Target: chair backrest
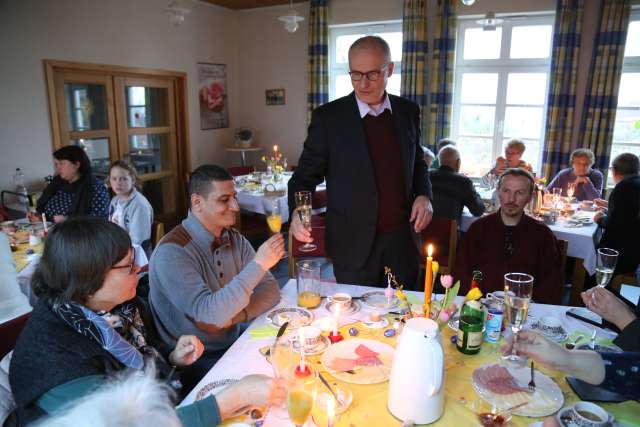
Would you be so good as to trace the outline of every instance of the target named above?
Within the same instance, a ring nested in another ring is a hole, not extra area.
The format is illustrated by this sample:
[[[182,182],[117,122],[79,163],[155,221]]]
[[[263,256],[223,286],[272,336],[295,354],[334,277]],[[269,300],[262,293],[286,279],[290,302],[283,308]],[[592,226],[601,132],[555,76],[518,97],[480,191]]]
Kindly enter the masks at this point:
[[[319,257],[326,258],[325,237],[325,219],[321,216],[314,215],[312,218],[312,228],[311,233],[314,240],[313,243],[317,246],[315,250],[308,252],[303,252],[299,250],[300,246],[304,245],[304,243],[297,241],[289,228],[288,241],[288,265],[289,277],[291,278],[295,277],[295,263],[300,258],[310,258]]]
[[[31,314],[30,312],[0,324],[0,359],[1,359],[14,348],[18,338]]]
[[[237,176],[246,175],[251,173],[255,170],[254,166],[232,166],[227,168],[228,172],[233,176]]]
[[[561,256],[561,260],[559,268],[560,268],[563,273],[565,271],[566,262],[568,254],[568,242],[569,241],[565,240],[558,239],[558,247],[560,251]],[[563,284],[566,283],[566,279],[563,274]]]
[[[163,223],[157,220],[154,220],[152,224],[151,236],[152,248],[155,248],[164,235],[165,233],[165,228]]]
[[[454,268],[457,242],[457,222],[453,219],[433,217],[430,223],[421,233],[421,246],[420,251],[423,261],[426,256],[426,249],[428,244],[432,244],[435,250],[434,255],[439,262],[439,274],[451,274]]]

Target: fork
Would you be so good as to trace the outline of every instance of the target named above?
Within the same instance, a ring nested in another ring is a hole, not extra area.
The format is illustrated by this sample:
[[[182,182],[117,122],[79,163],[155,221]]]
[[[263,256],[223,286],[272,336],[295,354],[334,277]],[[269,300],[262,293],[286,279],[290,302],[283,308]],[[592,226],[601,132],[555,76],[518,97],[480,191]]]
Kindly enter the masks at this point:
[[[528,387],[531,392],[534,392],[536,387],[534,379],[534,363],[535,362],[531,361],[531,379],[529,383],[528,382]]]

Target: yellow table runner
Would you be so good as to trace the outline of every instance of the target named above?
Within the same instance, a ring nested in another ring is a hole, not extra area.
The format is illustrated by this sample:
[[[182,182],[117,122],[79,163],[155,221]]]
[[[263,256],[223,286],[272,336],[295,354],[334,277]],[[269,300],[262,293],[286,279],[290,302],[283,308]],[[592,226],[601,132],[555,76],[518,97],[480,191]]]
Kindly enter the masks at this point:
[[[28,258],[27,250],[30,248],[37,254],[42,254],[44,244],[42,243],[32,246],[27,243],[18,245],[18,251],[12,252],[13,258],[15,265],[16,270],[18,273],[24,269],[30,262]]]
[[[475,392],[471,383],[472,373],[475,369],[484,365],[497,362],[499,355],[497,344],[483,343],[480,353],[476,355],[464,355],[457,350],[450,340],[455,333],[444,324],[441,328],[443,345],[445,356],[445,407],[442,417],[431,426],[471,426],[479,425],[475,413],[471,408],[471,402],[481,399]],[[388,382],[372,385],[359,385],[346,383],[336,379],[324,370],[320,362],[321,355],[308,357],[310,361],[322,372],[331,384],[339,384],[350,389],[353,394],[353,402],[349,409],[339,417],[335,425],[337,427],[353,427],[396,426],[401,423],[387,410]],[[631,425],[640,425],[640,403],[631,401],[618,404],[601,404],[605,409],[614,415],[616,419]],[[346,340],[350,338],[348,328],[355,325],[359,332],[357,338],[373,339],[388,344],[395,348],[396,337],[388,338],[383,335],[384,329],[368,329],[360,323],[343,326],[340,330]],[[552,379],[560,386],[565,399],[564,406],[570,405],[580,400],[571,389],[562,373],[538,368]],[[525,426],[543,419],[514,416],[511,423],[512,426]],[[327,426],[326,415],[315,406],[312,414],[319,427]],[[321,383],[320,388],[324,387]]]

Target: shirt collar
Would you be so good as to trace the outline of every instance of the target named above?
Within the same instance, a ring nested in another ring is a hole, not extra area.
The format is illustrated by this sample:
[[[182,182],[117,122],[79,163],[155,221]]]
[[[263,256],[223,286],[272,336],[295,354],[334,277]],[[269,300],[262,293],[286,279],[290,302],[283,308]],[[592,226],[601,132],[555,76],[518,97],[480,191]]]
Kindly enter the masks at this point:
[[[383,113],[385,109],[389,109],[392,114],[392,110],[388,94],[385,91],[385,95],[382,103],[374,106],[370,106],[370,105],[360,100],[356,94],[356,99],[359,111],[361,118],[363,118],[368,114],[369,114],[375,117]]]
[[[220,239],[216,241],[215,237],[204,227],[193,213],[189,210],[187,218],[183,220],[183,224],[196,243],[203,248],[210,248],[212,251],[223,246],[230,245],[231,241],[230,237],[230,233],[228,229],[224,229],[221,234]]]

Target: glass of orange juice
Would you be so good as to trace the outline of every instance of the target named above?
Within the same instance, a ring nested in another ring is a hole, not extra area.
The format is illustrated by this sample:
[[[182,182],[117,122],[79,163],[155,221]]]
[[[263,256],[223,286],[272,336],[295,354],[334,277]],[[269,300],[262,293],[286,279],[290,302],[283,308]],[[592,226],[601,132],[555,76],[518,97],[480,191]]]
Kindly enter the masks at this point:
[[[315,308],[319,306],[321,302],[320,289],[320,275],[321,265],[319,262],[310,260],[304,260],[296,262],[297,274],[297,305],[306,308]]]
[[[280,233],[282,225],[282,221],[280,209],[277,199],[269,199],[266,204],[266,219],[268,226],[270,230],[273,234]]]
[[[286,401],[288,413],[291,420],[296,427],[300,427],[304,425],[312,411],[317,393],[318,383],[318,374],[316,370],[307,363],[305,373],[301,373],[298,364],[290,365],[286,370]]]

